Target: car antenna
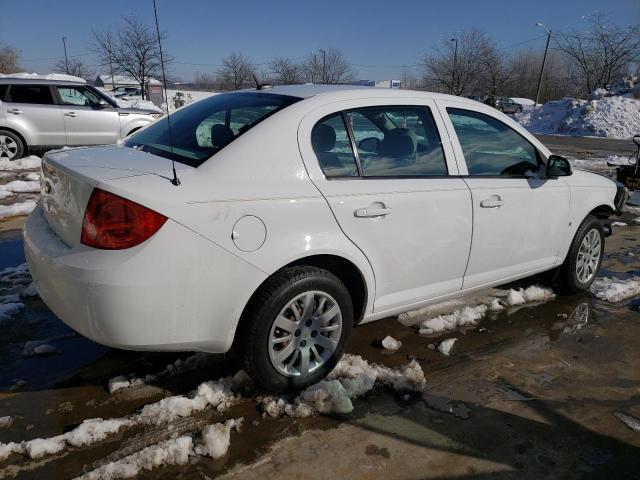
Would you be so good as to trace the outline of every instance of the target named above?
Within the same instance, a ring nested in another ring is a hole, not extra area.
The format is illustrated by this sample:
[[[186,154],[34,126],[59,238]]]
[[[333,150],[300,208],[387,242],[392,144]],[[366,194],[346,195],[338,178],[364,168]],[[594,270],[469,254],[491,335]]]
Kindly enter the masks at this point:
[[[171,123],[169,112],[169,102],[167,92],[167,85],[164,61],[163,56],[161,40],[161,36],[159,28],[156,4],[156,0],[153,0],[153,4],[156,28],[159,47],[160,59],[162,71],[165,102],[169,137],[170,149],[172,157],[171,159],[172,165],[173,177],[170,181],[174,186],[178,186],[181,183],[177,176],[174,157]]]
[[[261,84],[257,78],[255,74],[252,74],[253,79],[256,85],[256,90],[264,90],[269,89],[274,87],[272,85],[267,83]]]

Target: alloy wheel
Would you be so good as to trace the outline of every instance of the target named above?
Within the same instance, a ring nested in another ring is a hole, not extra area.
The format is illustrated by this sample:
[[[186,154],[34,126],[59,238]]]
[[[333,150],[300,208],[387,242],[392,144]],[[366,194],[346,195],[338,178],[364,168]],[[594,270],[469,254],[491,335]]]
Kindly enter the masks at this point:
[[[315,371],[328,361],[334,353],[339,343],[342,331],[342,312],[337,302],[331,295],[321,291],[308,291],[297,296],[286,305],[280,312],[273,323],[269,337],[269,358],[274,368],[280,373],[288,377],[305,376]]]
[[[18,150],[18,145],[16,141],[12,138],[6,135],[0,134],[0,159],[3,158],[10,160],[12,160],[16,157]]]
[[[587,283],[593,279],[596,275],[601,253],[601,236],[599,231],[595,227],[594,229],[589,230],[583,239],[579,249],[576,264],[576,276],[581,283]]]

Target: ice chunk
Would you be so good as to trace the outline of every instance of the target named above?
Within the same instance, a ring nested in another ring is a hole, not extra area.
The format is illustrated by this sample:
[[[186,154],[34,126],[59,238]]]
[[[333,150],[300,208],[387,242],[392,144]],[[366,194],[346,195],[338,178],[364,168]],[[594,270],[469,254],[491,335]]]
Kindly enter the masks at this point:
[[[452,348],[457,340],[457,338],[452,338],[445,340],[440,343],[437,348],[438,351],[447,356],[449,356]]]
[[[487,305],[482,304],[475,306],[466,306],[461,309],[457,310],[450,314],[442,315],[423,321],[420,326],[419,333],[422,335],[430,335],[439,333],[450,330],[454,330],[461,327],[477,325],[477,321],[484,317],[488,308]]]
[[[626,414],[619,412],[614,412],[613,415],[626,425],[630,429],[637,432],[640,432],[640,420],[636,418]]]
[[[202,435],[203,445],[196,445],[195,452],[200,455],[209,456],[215,459],[221,458],[227,454],[230,444],[230,431],[234,428],[238,431],[243,421],[243,417],[238,419],[232,419],[228,420],[224,423],[218,423],[213,425],[209,425],[202,430]]]
[[[4,417],[0,417],[0,429],[4,429],[8,428],[12,425],[14,420],[13,417],[9,416],[2,416]]]
[[[382,341],[382,345],[385,349],[395,351],[399,349],[402,345],[402,342],[401,342],[390,336],[386,336]]]

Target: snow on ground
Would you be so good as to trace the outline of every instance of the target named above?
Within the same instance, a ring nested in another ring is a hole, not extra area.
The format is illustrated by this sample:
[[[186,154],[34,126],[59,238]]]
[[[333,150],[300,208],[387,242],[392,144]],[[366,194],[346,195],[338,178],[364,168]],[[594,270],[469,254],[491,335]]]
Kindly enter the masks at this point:
[[[457,340],[457,338],[452,338],[445,340],[440,343],[437,348],[438,351],[447,356],[449,356],[452,348]]]
[[[637,134],[640,121],[640,101],[630,97],[621,95],[598,97],[597,95],[589,100],[566,98],[548,103],[515,115],[516,120],[531,132],[539,134],[559,134],[581,136],[591,136],[627,139]]]
[[[0,218],[5,218],[15,216],[26,215],[30,213],[36,206],[36,202],[33,200],[26,200],[26,201],[9,205],[0,205]]]
[[[218,460],[227,454],[230,444],[230,435],[232,428],[239,431],[243,418],[226,420],[226,422],[206,426],[201,433],[201,441],[194,443],[192,436],[186,435],[165,441],[145,448],[135,453],[116,461],[110,462],[94,470],[76,478],[76,480],[113,480],[133,477],[144,471],[149,471],[161,466],[172,465],[184,465],[188,463],[189,457],[198,456],[208,456]]]
[[[628,226],[628,224],[623,222],[616,221],[611,224],[612,226],[623,227]]]
[[[386,336],[381,342],[383,347],[387,350],[395,351],[399,349],[402,345],[402,342],[397,340],[394,338],[390,336]]]
[[[265,416],[278,417],[285,415],[292,417],[309,417],[319,413],[326,414],[343,414],[353,411],[353,405],[352,400],[359,397],[372,390],[377,384],[389,387],[398,392],[422,391],[425,384],[424,374],[419,364],[414,360],[402,367],[393,369],[382,365],[370,364],[358,355],[345,354],[331,373],[322,381],[309,387],[293,398],[289,396],[279,396],[270,395],[258,397],[258,403],[262,406]]]
[[[0,461],[4,460],[12,453],[25,455],[31,458],[39,458],[46,455],[58,453],[68,447],[79,447],[91,445],[101,441],[124,428],[128,428],[138,425],[164,425],[181,418],[185,418],[208,408],[214,408],[219,412],[224,412],[236,402],[238,397],[233,393],[232,389],[238,390],[243,388],[246,377],[242,371],[235,376],[202,383],[192,395],[188,396],[181,395],[166,397],[156,402],[145,405],[139,412],[124,417],[109,419],[96,418],[84,420],[79,426],[63,434],[48,438],[40,438],[20,442],[0,443]]]
[[[527,98],[517,97],[511,97],[511,100],[516,103],[522,106],[524,111],[528,110],[534,107],[535,103],[535,101]]]
[[[616,303],[640,295],[640,276],[635,276],[625,280],[618,279],[611,277],[597,278],[591,286],[591,291],[596,297],[609,302]]]
[[[447,331],[455,330],[461,328],[474,326],[490,311],[498,311],[509,307],[532,303],[545,302],[552,299],[556,296],[551,289],[534,285],[525,288],[511,289],[505,292],[496,291],[491,295],[479,299],[477,304],[461,306],[459,302],[453,301],[444,303],[441,305],[451,307],[448,312],[433,316],[434,306],[429,306],[424,308],[399,315],[398,320],[405,325],[418,327],[420,335],[437,335]]]
[[[16,267],[9,267],[0,271],[0,324],[10,320],[25,307],[22,298],[26,296],[31,296],[32,292],[32,280],[26,262]]]
[[[25,157],[11,161],[7,159],[0,159],[0,170],[10,171],[21,170],[33,169],[40,168],[41,164],[41,158],[34,155],[30,155],[32,156]]]
[[[613,415],[622,422],[630,429],[636,432],[640,432],[640,420],[636,418],[621,412],[614,412]]]

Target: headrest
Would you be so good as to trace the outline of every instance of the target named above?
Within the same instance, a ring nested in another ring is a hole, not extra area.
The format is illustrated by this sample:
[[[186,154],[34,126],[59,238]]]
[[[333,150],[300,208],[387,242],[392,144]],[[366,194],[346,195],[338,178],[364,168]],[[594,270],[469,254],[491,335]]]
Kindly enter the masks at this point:
[[[319,124],[313,129],[312,136],[312,144],[315,151],[327,152],[333,149],[335,145],[336,141],[336,134],[334,128],[329,125],[325,124]]]
[[[214,124],[211,128],[211,138],[212,146],[219,148],[221,148],[225,146],[231,142],[235,136],[233,132],[230,128],[223,124]]]
[[[396,128],[386,133],[380,144],[379,150],[379,154],[394,157],[408,157],[415,154],[417,146],[417,140],[414,134],[407,128]]]

